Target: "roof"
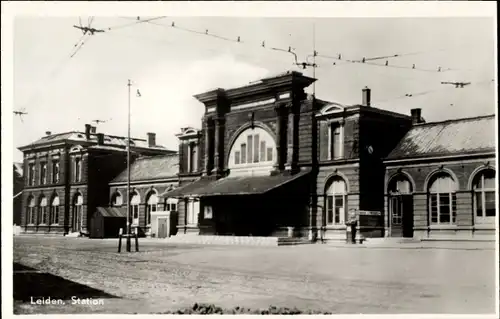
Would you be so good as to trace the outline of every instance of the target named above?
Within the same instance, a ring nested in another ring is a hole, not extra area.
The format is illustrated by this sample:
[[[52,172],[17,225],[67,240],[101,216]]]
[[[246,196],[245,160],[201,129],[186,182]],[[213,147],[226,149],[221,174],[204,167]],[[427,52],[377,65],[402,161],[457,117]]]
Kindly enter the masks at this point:
[[[454,155],[480,153],[495,151],[495,115],[451,120],[424,124],[417,124],[412,127],[386,159],[420,158],[421,157]]]
[[[155,180],[176,177],[178,173],[178,168],[179,160],[177,154],[171,154],[167,155],[142,157],[137,158],[130,166],[130,181],[138,181]],[[124,170],[115,178],[110,182],[113,183],[127,182],[127,170]]]
[[[101,216],[106,217],[121,217],[126,218],[127,216],[126,209],[119,207],[121,208],[115,207],[96,207],[96,212],[100,214]]]
[[[227,177],[215,181],[211,180],[199,180],[162,195],[169,197],[200,196],[201,197],[239,195],[246,195],[263,194],[308,174],[311,170],[305,170],[293,175],[259,176],[249,176]]]
[[[18,148],[21,149],[42,145],[60,143],[64,142],[75,143],[88,142],[92,143],[97,144],[97,133],[90,133],[90,139],[87,139],[84,132],[74,131],[62,133],[47,135],[27,145]],[[112,146],[124,148],[127,146],[127,137],[108,135],[104,134],[104,146]],[[145,148],[150,149],[163,150],[167,151],[166,147],[159,145],[155,145],[150,147],[146,139],[131,138],[131,148]]]

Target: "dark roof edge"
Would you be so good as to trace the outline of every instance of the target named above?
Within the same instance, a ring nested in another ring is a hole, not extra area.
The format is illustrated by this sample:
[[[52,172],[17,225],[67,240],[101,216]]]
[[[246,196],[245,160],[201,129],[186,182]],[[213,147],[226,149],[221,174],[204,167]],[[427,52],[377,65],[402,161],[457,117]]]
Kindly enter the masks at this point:
[[[496,155],[496,149],[482,149],[478,151],[459,152],[446,155],[446,154],[433,153],[429,153],[423,154],[416,156],[412,156],[404,157],[406,156],[390,157],[384,158],[383,161],[386,164],[415,161],[431,161],[436,160],[449,159],[479,156],[477,157]]]
[[[472,117],[468,117],[455,119],[450,119],[441,121],[431,122],[424,123],[414,124],[414,127],[425,126],[437,125],[447,123],[457,122],[464,121],[471,121],[480,119],[491,118],[495,118],[496,115],[495,114],[492,114],[488,115],[484,115]]]

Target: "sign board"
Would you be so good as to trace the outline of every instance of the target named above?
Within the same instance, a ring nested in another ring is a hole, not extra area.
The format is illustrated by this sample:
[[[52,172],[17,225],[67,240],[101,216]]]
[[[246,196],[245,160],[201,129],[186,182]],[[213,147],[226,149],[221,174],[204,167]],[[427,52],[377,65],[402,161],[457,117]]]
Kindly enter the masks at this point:
[[[379,211],[371,211],[362,210],[358,211],[358,213],[361,217],[361,215],[368,216],[380,216],[383,214]]]

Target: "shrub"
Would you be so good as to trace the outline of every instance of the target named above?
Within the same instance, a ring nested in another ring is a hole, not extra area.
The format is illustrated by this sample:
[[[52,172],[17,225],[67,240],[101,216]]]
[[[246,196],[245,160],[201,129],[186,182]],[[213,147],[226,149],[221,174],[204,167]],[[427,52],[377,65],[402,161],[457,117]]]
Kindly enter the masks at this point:
[[[192,307],[184,308],[174,311],[161,312],[164,314],[230,314],[249,314],[272,315],[287,315],[310,314],[333,314],[329,312],[324,312],[311,310],[303,311],[295,307],[293,308],[271,306],[267,309],[255,309],[240,307],[239,306],[232,308],[228,309],[224,309],[213,304],[201,304],[195,303]]]

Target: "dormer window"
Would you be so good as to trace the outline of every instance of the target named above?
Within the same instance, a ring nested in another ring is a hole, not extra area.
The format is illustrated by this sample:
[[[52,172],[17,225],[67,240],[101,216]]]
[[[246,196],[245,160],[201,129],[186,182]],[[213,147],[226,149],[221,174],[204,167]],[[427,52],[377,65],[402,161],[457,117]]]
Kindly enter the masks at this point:
[[[342,125],[338,122],[331,122],[329,128],[329,158],[332,160],[343,158],[343,129]]]
[[[74,177],[75,175],[75,182],[80,182],[81,180],[81,158],[77,158],[79,157],[75,158],[75,162],[74,168],[75,166],[75,172]]]
[[[188,144],[188,172],[193,173],[191,172],[196,172],[198,168],[197,166],[198,160],[198,149],[197,151],[198,145],[194,142],[192,142]]]

